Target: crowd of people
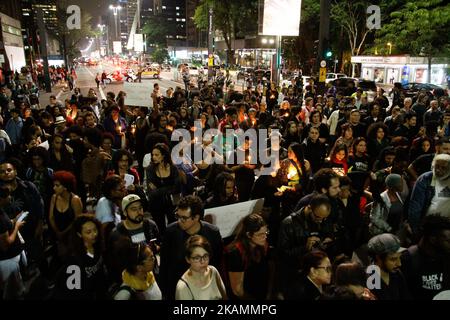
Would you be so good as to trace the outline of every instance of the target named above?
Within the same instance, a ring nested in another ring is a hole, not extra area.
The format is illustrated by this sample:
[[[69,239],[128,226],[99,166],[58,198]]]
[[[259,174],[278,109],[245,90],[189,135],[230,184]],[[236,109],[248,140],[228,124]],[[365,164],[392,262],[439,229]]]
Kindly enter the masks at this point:
[[[16,94],[20,80],[12,79],[0,89],[0,290],[2,299],[220,300],[274,299],[297,300],[384,300],[431,299],[450,287],[450,98],[419,91],[416,97],[404,97],[402,91],[394,90],[391,102],[380,87],[372,100],[360,87],[339,91],[330,84],[324,94],[318,94],[314,81],[303,84],[300,75],[289,87],[279,88],[273,82],[266,88],[258,85],[239,92],[230,84],[224,91],[224,81],[189,83],[162,93],[157,82],[149,99],[150,108],[126,105],[126,92],[107,92],[105,101],[99,99],[93,87],[84,95],[74,86],[71,98],[62,102],[52,95],[49,102],[31,101],[29,94]],[[185,129],[192,133],[191,150],[204,150],[218,138],[225,141],[219,156],[245,154],[244,163],[223,164],[195,160],[180,151],[181,164],[174,164],[171,154],[176,144],[170,139],[175,129]],[[219,228],[205,216],[205,208],[213,208],[263,198],[264,208],[243,218],[233,236],[222,238]],[[260,172],[266,165],[248,156],[262,143],[248,138],[241,142],[226,129],[266,131],[267,154],[278,153],[279,160],[269,176]],[[196,119],[201,122],[201,130],[214,129],[225,135],[206,136],[199,142],[194,137]],[[372,287],[367,266],[374,267],[379,278]]]

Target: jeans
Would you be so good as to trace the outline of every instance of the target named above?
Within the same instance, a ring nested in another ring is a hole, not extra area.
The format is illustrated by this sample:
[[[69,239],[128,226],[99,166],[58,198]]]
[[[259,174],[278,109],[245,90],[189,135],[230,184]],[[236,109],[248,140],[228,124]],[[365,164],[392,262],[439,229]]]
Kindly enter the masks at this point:
[[[25,253],[23,250],[20,254],[15,257],[8,259],[4,260],[0,260],[0,291],[2,291],[2,298],[5,300],[9,300],[21,298],[25,293],[25,286],[23,282],[20,270],[20,264],[26,265],[26,258]]]

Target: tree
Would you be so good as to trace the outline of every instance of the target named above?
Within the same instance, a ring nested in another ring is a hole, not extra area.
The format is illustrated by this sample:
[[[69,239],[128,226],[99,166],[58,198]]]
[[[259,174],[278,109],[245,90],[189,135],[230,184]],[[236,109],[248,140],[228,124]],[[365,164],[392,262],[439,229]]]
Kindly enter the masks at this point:
[[[408,1],[400,8],[396,11],[390,13],[389,17],[386,21],[382,21],[382,28],[377,33],[376,44],[384,44],[388,42],[395,44],[396,50],[413,55],[419,55],[428,57],[428,75],[427,82],[430,82],[431,76],[431,67],[432,57],[443,56],[448,56],[450,53],[450,45],[448,40],[448,36],[450,32],[450,4],[444,0],[417,0],[413,1]]]
[[[333,20],[343,28],[346,33],[349,43],[352,56],[360,55],[367,36],[372,30],[368,29],[366,25],[366,9],[372,4],[366,0],[359,0],[355,1],[349,0],[335,0],[332,2],[330,15]]]
[[[208,30],[209,24],[209,8],[213,8],[213,26],[214,30],[219,31],[223,37],[228,50],[227,53],[227,58],[228,62],[233,61],[234,54],[232,48],[232,40],[236,38],[236,36],[242,36],[252,28],[257,26],[258,11],[257,10],[258,0],[229,0],[225,1],[221,0],[202,0],[195,10],[194,21],[197,27],[202,30]]]
[[[84,11],[81,12],[81,29],[68,30],[66,22],[69,15],[66,12],[68,6],[66,1],[58,1],[57,12],[56,10],[57,24],[57,30],[47,30],[47,32],[53,36],[59,42],[62,47],[63,55],[66,67],[68,66],[69,61],[71,61],[80,54],[79,45],[81,41],[87,37],[96,37],[100,35],[99,31],[94,31],[91,26],[92,16]]]
[[[151,53],[152,61],[156,62],[160,64],[163,64],[165,61],[166,60],[170,59],[167,49],[163,48],[157,48]]]
[[[167,47],[167,40],[166,35],[170,32],[166,21],[164,21],[164,17],[160,16],[153,15],[145,19],[144,25],[142,29],[143,34],[146,34],[146,41],[149,46],[160,46]]]

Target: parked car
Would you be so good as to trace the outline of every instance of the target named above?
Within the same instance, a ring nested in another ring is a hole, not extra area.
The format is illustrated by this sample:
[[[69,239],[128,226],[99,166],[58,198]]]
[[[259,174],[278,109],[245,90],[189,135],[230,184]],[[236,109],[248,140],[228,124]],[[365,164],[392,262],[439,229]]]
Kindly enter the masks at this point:
[[[427,83],[416,83],[412,82],[407,84],[402,85],[405,97],[415,97],[419,91],[423,91],[430,97],[436,96],[434,97],[448,96],[448,90],[440,87],[436,85]]]
[[[341,73],[327,73],[325,82],[327,83],[337,79],[349,77],[345,74]]]

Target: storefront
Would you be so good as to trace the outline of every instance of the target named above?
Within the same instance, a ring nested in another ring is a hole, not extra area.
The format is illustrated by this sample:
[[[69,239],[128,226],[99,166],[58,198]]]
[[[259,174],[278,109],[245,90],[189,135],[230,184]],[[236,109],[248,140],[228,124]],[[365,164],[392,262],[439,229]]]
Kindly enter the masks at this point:
[[[409,82],[426,83],[428,78],[428,62],[426,57],[411,57],[406,55],[404,56],[353,56],[351,59],[352,64],[361,64],[361,73],[360,78],[374,81],[378,83],[388,84],[392,84],[396,82],[409,83]],[[431,78],[430,83],[438,85],[447,85],[447,77],[449,73],[450,63],[449,59],[443,58],[433,58],[431,68]]]
[[[9,70],[20,71],[22,67],[26,66],[25,55],[22,37],[20,21],[12,18],[0,12],[0,31],[2,36],[0,40],[2,40],[3,46],[0,47],[0,53],[2,56],[1,60],[0,65],[8,63]]]

